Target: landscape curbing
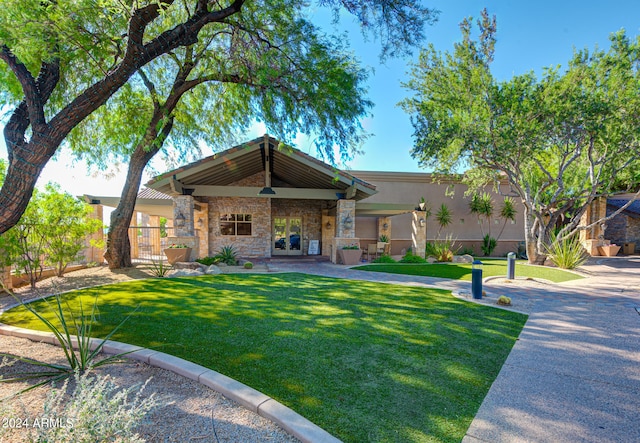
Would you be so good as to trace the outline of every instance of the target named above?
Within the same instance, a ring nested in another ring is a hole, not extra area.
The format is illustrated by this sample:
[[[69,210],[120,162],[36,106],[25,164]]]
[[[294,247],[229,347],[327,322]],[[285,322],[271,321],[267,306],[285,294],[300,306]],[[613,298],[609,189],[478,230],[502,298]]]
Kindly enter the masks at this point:
[[[171,371],[177,374],[198,382],[218,392],[248,409],[273,422],[304,443],[339,443],[340,440],[299,414],[268,396],[236,380],[208,368],[168,354],[129,344],[106,339],[102,351],[106,354],[119,354],[126,353],[123,357],[134,360],[141,361],[155,367]],[[52,332],[37,331],[8,325],[0,323],[0,335],[13,336],[51,344],[58,345],[58,341]],[[102,340],[92,338],[90,345],[92,349],[96,348]]]

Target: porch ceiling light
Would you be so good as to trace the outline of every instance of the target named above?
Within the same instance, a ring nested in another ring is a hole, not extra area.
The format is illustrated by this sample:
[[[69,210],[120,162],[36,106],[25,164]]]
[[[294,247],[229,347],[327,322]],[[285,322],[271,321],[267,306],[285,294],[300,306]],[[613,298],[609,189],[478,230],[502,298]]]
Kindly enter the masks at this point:
[[[276,193],[271,187],[267,187],[265,186],[258,194],[259,196],[272,195],[276,195]]]

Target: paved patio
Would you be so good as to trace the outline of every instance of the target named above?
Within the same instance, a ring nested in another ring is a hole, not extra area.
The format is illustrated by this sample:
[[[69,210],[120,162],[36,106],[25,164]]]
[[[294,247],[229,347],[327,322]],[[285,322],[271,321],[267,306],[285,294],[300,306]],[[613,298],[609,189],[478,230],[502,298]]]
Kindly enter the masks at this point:
[[[624,258],[595,258],[584,267],[590,278],[559,284],[526,286],[491,283],[484,284],[490,299],[502,294],[512,297],[515,307],[525,306],[530,316],[517,342],[467,432],[464,443],[491,442],[623,442],[640,441],[640,313],[640,257]],[[432,278],[365,272],[327,263],[274,261],[268,264],[271,271],[297,271],[326,276],[451,289],[455,291],[469,291],[470,283]]]

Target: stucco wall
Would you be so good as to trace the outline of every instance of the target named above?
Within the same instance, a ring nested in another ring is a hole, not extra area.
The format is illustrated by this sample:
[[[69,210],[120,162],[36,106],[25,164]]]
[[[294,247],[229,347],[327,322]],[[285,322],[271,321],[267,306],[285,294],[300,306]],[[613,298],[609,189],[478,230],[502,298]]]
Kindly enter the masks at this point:
[[[483,238],[482,230],[476,216],[469,211],[469,203],[470,199],[464,196],[467,186],[444,181],[440,183],[434,182],[429,174],[358,171],[349,171],[355,176],[377,186],[378,193],[364,200],[363,203],[389,203],[418,205],[420,198],[424,197],[431,207],[432,214],[427,221],[427,240],[431,241],[436,238],[439,226],[434,216],[444,202],[452,213],[452,223],[441,231],[441,236],[450,235],[460,241],[475,241]],[[523,220],[523,208],[518,200],[514,199],[517,212],[515,224],[508,221],[500,238],[503,241],[524,241]],[[392,223],[392,240],[402,241],[411,239],[411,214],[404,214],[391,217]],[[504,198],[490,188],[485,191],[490,193],[494,200],[494,213],[498,215]],[[492,236],[496,238],[502,226],[502,218],[498,224],[492,223],[490,231]],[[485,233],[489,230],[486,221],[483,226]],[[506,193],[509,187],[505,187],[502,191]],[[447,195],[452,190],[454,196]]]

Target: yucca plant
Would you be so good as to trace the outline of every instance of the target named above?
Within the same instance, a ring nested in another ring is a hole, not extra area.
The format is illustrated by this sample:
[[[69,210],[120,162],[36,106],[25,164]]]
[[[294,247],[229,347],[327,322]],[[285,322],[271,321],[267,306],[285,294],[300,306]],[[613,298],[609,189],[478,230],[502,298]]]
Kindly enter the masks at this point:
[[[157,260],[152,260],[151,268],[151,272],[152,272],[154,276],[159,277],[161,278],[166,276],[167,272],[171,269],[171,266],[166,265],[163,260],[155,261]]]
[[[41,362],[37,360],[5,353],[0,353],[1,357],[47,368],[45,371],[24,372],[8,377],[0,377],[0,382],[14,382],[45,377],[44,380],[19,392],[22,393],[51,382],[65,379],[77,372],[82,373],[90,369],[121,361],[121,357],[129,352],[98,359],[98,356],[105,344],[126,321],[130,316],[125,317],[105,338],[101,340],[93,350],[91,349],[92,329],[96,320],[97,302],[97,295],[90,314],[86,316],[81,299],[79,301],[79,315],[75,315],[68,302],[64,300],[64,308],[62,298],[59,294],[54,295],[55,304],[53,306],[46,298],[44,301],[54,314],[57,320],[56,324],[28,304],[22,301],[12,292],[5,287],[8,293],[21,303],[22,307],[39,319],[54,335],[63,351],[67,365],[61,365]]]
[[[551,234],[551,243],[546,248],[549,259],[558,267],[564,269],[574,269],[585,263],[588,258],[588,256],[584,248],[576,235],[560,239],[559,240],[555,234]]]

